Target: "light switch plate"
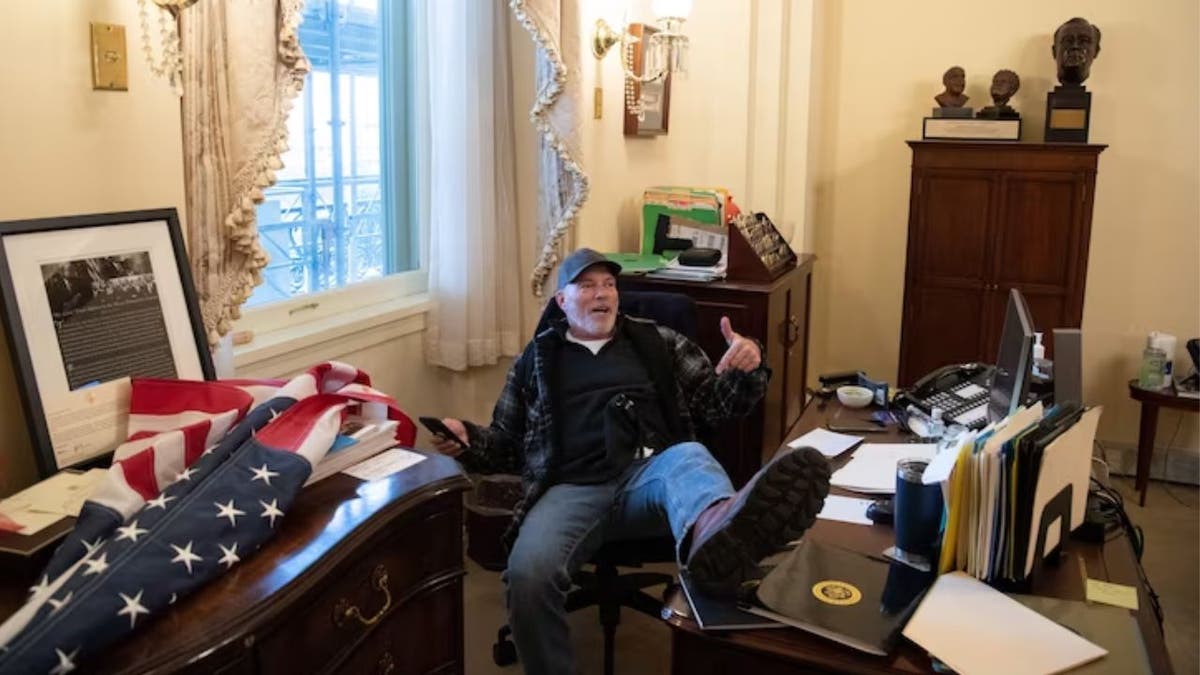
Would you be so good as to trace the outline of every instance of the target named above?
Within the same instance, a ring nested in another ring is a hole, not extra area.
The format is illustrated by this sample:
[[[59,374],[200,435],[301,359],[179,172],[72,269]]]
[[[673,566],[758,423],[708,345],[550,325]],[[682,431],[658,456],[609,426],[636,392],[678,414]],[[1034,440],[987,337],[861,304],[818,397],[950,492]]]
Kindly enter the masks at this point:
[[[91,24],[92,70],[93,90],[115,90],[124,91],[128,90],[127,58],[125,31],[124,25],[93,22]]]

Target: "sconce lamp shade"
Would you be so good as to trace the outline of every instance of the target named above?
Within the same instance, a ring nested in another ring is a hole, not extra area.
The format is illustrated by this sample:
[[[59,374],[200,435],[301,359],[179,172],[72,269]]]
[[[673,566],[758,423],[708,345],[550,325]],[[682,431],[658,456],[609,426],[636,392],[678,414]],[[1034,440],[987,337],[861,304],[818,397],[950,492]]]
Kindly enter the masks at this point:
[[[692,6],[692,0],[653,0],[651,7],[653,14],[659,19],[671,18],[682,19],[687,19],[690,13]]]

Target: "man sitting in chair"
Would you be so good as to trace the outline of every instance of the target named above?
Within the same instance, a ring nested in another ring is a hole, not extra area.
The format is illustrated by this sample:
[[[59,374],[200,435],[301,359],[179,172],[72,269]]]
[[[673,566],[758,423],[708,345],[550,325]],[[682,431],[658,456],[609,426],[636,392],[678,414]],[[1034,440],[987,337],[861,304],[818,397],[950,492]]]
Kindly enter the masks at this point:
[[[715,591],[729,591],[754,571],[758,562],[804,532],[813,523],[828,491],[829,465],[819,452],[806,448],[778,456],[736,493],[723,468],[697,439],[697,428],[711,430],[750,411],[764,394],[770,373],[757,343],[734,332],[725,316],[720,326],[729,348],[715,367],[698,345],[675,331],[643,319],[618,314],[617,265],[591,249],[579,249],[560,265],[556,302],[566,316],[535,336],[512,366],[488,427],[449,418],[442,422],[468,446],[465,450],[449,439],[434,437],[438,451],[457,457],[470,472],[521,472],[525,493],[505,538],[509,553],[505,575],[510,626],[525,672],[562,674],[575,671],[564,603],[574,574],[606,541],[673,535],[679,560],[697,582]]]

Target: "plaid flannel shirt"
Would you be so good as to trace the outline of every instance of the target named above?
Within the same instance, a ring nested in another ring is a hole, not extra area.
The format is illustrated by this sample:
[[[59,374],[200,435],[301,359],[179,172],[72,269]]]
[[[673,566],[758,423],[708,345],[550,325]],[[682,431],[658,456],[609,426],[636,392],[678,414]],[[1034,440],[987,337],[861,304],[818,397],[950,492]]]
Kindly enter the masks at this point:
[[[566,320],[560,320],[536,336],[513,364],[494,409],[492,423],[487,427],[466,422],[470,445],[458,458],[468,471],[479,473],[518,473],[522,476],[523,498],[514,509],[514,519],[505,535],[505,542],[511,547],[525,514],[551,485],[551,471],[560,452],[554,417],[547,369],[555,363],[557,350],[565,343]],[[669,369],[676,385],[675,399],[686,440],[712,437],[723,423],[746,415],[765,393],[770,371],[764,360],[758,369],[747,373],[732,368],[718,376],[709,358],[697,344],[676,331],[648,320],[620,315],[617,329],[632,337],[660,340],[669,358]],[[646,363],[647,370],[652,372],[663,364]]]

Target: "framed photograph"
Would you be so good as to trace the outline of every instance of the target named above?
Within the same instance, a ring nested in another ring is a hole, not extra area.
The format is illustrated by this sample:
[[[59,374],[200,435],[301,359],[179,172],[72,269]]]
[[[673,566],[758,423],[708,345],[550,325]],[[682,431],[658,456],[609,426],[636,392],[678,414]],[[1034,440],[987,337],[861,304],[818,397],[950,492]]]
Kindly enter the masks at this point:
[[[636,101],[640,98],[644,107],[643,119],[639,120],[637,116],[629,112],[627,104],[624,109],[624,136],[650,136],[668,133],[671,80],[671,75],[668,71],[663,77],[651,82],[641,83],[626,76],[625,81],[626,89],[630,88],[632,99]],[[627,59],[630,72],[644,76],[647,62],[646,49],[650,36],[659,30],[649,25],[635,23],[628,26],[629,34],[638,39],[629,44],[630,53],[622,56]]]
[[[124,438],[128,417],[131,376],[209,380],[215,377],[175,209],[163,209],[0,223],[0,291],[3,297],[3,320],[40,474],[45,477],[67,467],[88,464],[110,453]]]

